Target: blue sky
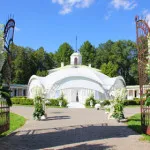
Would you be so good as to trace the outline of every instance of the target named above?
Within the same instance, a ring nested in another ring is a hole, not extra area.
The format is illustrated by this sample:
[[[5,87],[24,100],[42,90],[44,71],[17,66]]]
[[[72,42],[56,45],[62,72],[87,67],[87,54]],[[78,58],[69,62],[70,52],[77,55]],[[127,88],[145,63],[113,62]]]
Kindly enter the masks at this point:
[[[0,0],[0,23],[5,23],[9,15],[13,13],[16,23],[16,27],[14,39],[14,43],[21,46],[27,46],[32,48],[37,49],[41,46],[43,46],[47,52],[52,52],[56,51],[62,42],[68,42],[75,50],[75,42],[76,34],[78,37],[78,48],[82,45],[84,41],[89,40],[93,45],[97,47],[101,43],[105,42],[110,39],[114,41],[128,39],[135,41],[136,36],[135,31],[135,25],[134,21],[135,15],[140,15],[147,17],[147,19],[150,19],[150,0]]]

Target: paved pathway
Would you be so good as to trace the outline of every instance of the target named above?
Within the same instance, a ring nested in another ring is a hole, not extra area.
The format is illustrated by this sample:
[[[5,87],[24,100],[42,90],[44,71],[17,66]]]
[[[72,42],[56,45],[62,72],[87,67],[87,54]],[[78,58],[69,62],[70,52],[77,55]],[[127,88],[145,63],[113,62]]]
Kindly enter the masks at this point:
[[[101,110],[98,111],[94,109],[54,109],[50,108],[47,110],[48,118],[46,121],[34,121],[32,118],[33,107],[25,107],[17,106],[11,108],[11,111],[21,115],[28,119],[25,125],[11,135],[7,137],[0,139],[0,150],[29,150],[34,149],[32,150],[38,149],[53,150],[57,149],[62,150],[62,149],[67,150],[101,150],[105,149],[112,150],[150,150],[150,143],[144,142],[139,141],[140,136],[130,129],[126,127],[126,124],[118,123],[114,120],[108,120],[106,114]],[[125,116],[130,116],[135,113],[139,113],[139,108],[129,108],[125,109]]]

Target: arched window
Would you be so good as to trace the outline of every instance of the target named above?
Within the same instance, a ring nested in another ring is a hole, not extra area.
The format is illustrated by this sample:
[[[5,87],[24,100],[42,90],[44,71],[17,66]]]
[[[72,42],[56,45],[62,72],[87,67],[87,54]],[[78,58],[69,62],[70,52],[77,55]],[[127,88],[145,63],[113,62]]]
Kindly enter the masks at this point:
[[[74,61],[74,65],[77,65],[77,58],[75,56]]]

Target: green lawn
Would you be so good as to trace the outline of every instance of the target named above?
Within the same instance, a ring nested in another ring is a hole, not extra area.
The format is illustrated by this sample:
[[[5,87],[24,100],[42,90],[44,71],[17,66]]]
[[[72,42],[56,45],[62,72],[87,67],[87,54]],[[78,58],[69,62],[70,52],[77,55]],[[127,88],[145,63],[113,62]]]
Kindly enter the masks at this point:
[[[10,113],[10,129],[6,132],[2,133],[0,136],[1,137],[8,135],[11,133],[25,124],[26,120],[25,118],[19,115],[12,113]]]
[[[128,119],[128,127],[132,129],[138,133],[140,133],[143,137],[139,140],[145,140],[150,141],[150,136],[142,133],[141,126],[141,115],[140,114],[136,114],[132,116]]]
[[[129,105],[125,106],[125,108],[133,108],[140,107],[140,105]]]

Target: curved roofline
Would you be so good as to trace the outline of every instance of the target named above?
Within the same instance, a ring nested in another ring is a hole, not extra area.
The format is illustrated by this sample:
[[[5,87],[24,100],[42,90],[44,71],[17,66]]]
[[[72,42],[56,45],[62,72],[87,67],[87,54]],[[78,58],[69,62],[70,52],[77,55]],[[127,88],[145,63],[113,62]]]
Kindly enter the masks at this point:
[[[49,91],[52,89],[53,85],[54,85],[66,79],[73,77],[81,78],[81,77],[85,79],[88,79],[95,83],[96,83],[101,87],[105,94],[106,98],[110,97],[109,96],[106,89],[105,89],[101,83],[93,79],[87,77],[81,76],[67,76],[69,77],[65,77],[59,80],[58,80],[52,84],[51,89],[50,87]],[[89,89],[91,88],[86,88]],[[46,87],[45,86],[45,88],[46,88]],[[93,89],[92,88],[92,90],[93,90]]]
[[[118,76],[118,77],[111,78],[116,80],[114,82],[110,89],[110,92],[112,88],[118,80],[122,80],[125,87],[126,87],[126,84],[124,78],[122,76]]]
[[[33,79],[34,80],[38,80],[43,88],[45,88],[45,87],[41,82],[40,77],[35,75],[32,75],[30,79],[29,78],[28,86],[29,88],[29,86]],[[42,76],[41,78],[43,78]]]

